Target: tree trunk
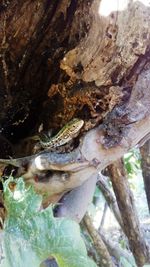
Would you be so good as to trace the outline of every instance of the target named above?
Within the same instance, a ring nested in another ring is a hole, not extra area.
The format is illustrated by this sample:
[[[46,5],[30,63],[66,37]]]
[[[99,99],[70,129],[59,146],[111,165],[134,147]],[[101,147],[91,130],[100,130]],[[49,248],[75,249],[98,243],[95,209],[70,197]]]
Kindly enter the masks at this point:
[[[42,122],[45,130],[51,128],[55,131],[75,116],[84,119],[85,123],[83,130],[87,130],[104,121],[105,146],[112,146],[119,143],[131,123],[144,117],[147,113],[149,105],[149,91],[144,84],[149,78],[149,22],[149,10],[143,3],[127,1],[122,10],[115,11],[115,6],[110,10],[105,10],[108,1],[93,0],[89,2],[85,1],[59,0],[52,2],[46,0],[40,2],[28,0],[20,2],[14,0],[10,2],[1,4],[0,30],[1,52],[0,64],[1,70],[0,85],[1,95],[0,102],[1,106],[0,121],[2,134],[14,142],[31,131],[35,133]],[[135,84],[139,75],[140,89]],[[139,98],[143,105],[140,106],[138,102]],[[144,95],[139,97],[141,89]],[[118,104],[118,108],[113,109]]]
[[[123,163],[120,159],[118,161],[109,166],[109,170],[113,188],[115,193],[120,211],[121,214],[124,227],[125,234],[127,235],[129,242],[130,248],[134,255],[137,265],[142,267],[145,263],[150,261],[150,252],[148,247],[144,239],[142,231],[140,227],[140,225],[135,207],[134,202],[133,196],[130,190],[125,170]]]
[[[143,177],[144,181],[145,189],[149,210],[150,212],[150,140],[148,140],[141,148],[140,146],[141,160],[141,165]]]
[[[3,147],[0,161],[4,166],[10,164],[18,168],[17,176],[22,175],[27,183],[33,185],[38,192],[48,195],[48,199],[44,199],[44,205],[58,201],[66,192],[83,185],[86,180],[91,179],[100,171],[120,157],[150,132],[150,49],[149,45],[150,29],[150,10],[147,5],[138,1],[126,0],[122,6],[122,1],[117,5],[110,6],[106,0],[94,0],[90,1],[72,0],[41,1],[32,0],[14,1],[4,1],[0,5],[0,104],[1,108],[0,117],[1,137],[6,139],[8,150],[6,156]],[[54,134],[75,117],[84,121],[84,125],[76,139],[59,150],[52,152],[44,150],[41,154],[34,155],[35,143],[30,140],[23,142],[21,138],[38,133],[42,128],[44,132],[52,128]],[[70,198],[61,206],[63,210],[67,206],[66,214],[72,214]],[[14,152],[15,159],[3,160]],[[28,157],[18,159],[19,155]],[[75,199],[71,194],[71,198],[75,204]],[[80,213],[76,211],[81,219]]]

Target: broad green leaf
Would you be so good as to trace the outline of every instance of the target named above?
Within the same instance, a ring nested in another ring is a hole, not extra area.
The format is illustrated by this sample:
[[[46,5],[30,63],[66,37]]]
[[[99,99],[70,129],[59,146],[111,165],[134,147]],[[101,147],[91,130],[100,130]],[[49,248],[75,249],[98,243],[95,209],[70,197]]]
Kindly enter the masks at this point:
[[[22,178],[20,178],[16,181],[16,185],[11,192],[10,185],[15,182],[11,176],[4,184],[4,192],[5,204],[7,211],[7,218],[5,222],[3,235],[0,242],[0,250],[2,250],[2,256],[0,260],[0,267],[39,267],[41,262],[45,259],[51,256],[55,258],[60,267],[96,267],[96,264],[88,258],[85,246],[80,234],[80,230],[78,224],[66,218],[55,218],[53,215],[51,206],[44,210],[40,209],[42,200],[41,196],[37,195],[34,191],[32,187],[25,188],[25,185]]]

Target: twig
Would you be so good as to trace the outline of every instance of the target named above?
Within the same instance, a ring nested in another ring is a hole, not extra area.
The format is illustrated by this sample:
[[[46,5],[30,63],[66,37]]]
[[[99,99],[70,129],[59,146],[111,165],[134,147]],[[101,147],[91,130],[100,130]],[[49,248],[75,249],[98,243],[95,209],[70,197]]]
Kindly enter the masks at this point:
[[[103,213],[100,224],[98,231],[99,231],[103,228],[104,222],[105,219],[108,206],[107,202],[105,202],[104,206]]]
[[[106,201],[110,209],[112,210],[115,217],[121,228],[123,229],[123,224],[120,212],[116,200],[108,186],[108,185],[105,178],[102,174],[99,174],[98,179],[97,185],[100,189],[101,190]]]

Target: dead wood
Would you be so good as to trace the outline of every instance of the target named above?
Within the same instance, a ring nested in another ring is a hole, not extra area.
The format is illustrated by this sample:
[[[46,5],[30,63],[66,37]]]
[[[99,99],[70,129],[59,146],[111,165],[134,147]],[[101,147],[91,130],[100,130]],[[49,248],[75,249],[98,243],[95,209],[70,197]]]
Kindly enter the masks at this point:
[[[18,174],[24,176],[27,183],[33,184],[37,192],[48,193],[48,199],[44,199],[44,203],[55,202],[67,191],[78,187],[91,177],[119,158],[131,148],[138,144],[140,140],[150,132],[150,49],[149,45],[150,29],[150,7],[138,1],[127,0],[123,6],[113,6],[111,10],[106,0],[78,1],[71,0],[41,1],[30,0],[20,1],[4,1],[0,5],[0,103],[1,107],[0,118],[1,134],[13,143],[16,159],[5,162],[19,167]],[[82,118],[85,123],[80,135],[81,140],[79,145],[79,138],[73,142],[74,151],[69,150],[65,153],[48,153],[44,151],[39,155],[33,155],[33,147],[24,148],[21,143],[19,151],[18,147],[19,139],[32,134],[36,134],[43,124],[43,130],[53,129],[54,133],[74,117]],[[32,155],[23,159],[17,159],[21,155]]]
[[[150,31],[149,8],[140,2],[135,2],[128,0],[124,6],[115,6],[106,12],[107,1],[100,1],[96,0],[90,1],[74,1],[58,0],[54,2],[44,1],[19,1],[13,0],[6,4],[1,4],[0,33],[1,48],[0,55],[1,77],[0,81],[1,89],[1,110],[0,119],[3,135],[13,141],[24,135],[24,129],[28,134],[31,128],[34,133],[42,122],[45,129],[51,128],[55,131],[62,126],[73,117],[82,117],[85,121],[85,130],[90,129],[104,120],[105,138],[105,146],[111,146],[119,142],[125,134],[129,124],[144,117],[149,107],[149,77],[148,73],[149,65],[149,35]],[[110,113],[117,104],[117,109]],[[146,94],[145,102],[143,104],[143,98]],[[135,86],[137,79],[139,85]]]
[[[5,165],[8,163],[19,167],[19,174],[24,176],[25,180],[28,184],[32,184],[38,192],[43,193],[47,192],[47,197],[51,199],[56,195],[58,200],[63,193],[72,189],[79,186],[88,179],[91,175],[96,174],[114,161],[124,155],[128,150],[136,145],[141,139],[144,136],[150,131],[150,117],[148,116],[139,122],[135,123],[129,131],[125,138],[123,138],[120,145],[113,147],[108,149],[104,147],[103,142],[104,135],[103,134],[103,130],[97,128],[90,131],[84,136],[78,148],[74,151],[69,153],[63,154],[59,154],[45,151],[35,155],[28,157],[17,159],[4,160],[0,160],[1,163]]]

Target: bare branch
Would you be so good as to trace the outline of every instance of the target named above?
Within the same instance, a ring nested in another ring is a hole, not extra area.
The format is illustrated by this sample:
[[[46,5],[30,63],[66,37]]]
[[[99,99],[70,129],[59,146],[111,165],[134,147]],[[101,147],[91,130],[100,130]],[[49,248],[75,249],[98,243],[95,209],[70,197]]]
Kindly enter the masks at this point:
[[[123,224],[120,212],[118,207],[117,202],[111,191],[108,186],[105,180],[104,181],[104,177],[100,174],[98,179],[98,183],[97,184],[102,192],[105,199],[108,205],[113,212],[114,215],[117,221],[121,227],[122,228],[123,228]]]
[[[117,260],[119,262],[121,257],[125,258],[126,260],[130,262],[130,263],[134,261],[134,259],[132,255],[127,251],[123,249],[119,246],[117,242],[113,242],[111,239],[106,237],[102,231],[100,231],[101,236],[103,240],[103,241],[107,247],[110,254],[110,255],[114,256]]]
[[[100,256],[101,262],[100,261],[100,266],[107,267],[114,267],[114,265],[112,261],[111,257],[108,252],[107,248],[104,243],[97,231],[94,227],[92,221],[92,220],[88,214],[86,212],[86,215],[84,217],[84,222],[87,229],[89,233],[92,238],[93,242],[97,252]]]
[[[71,191],[71,192],[64,196],[64,197],[61,201],[60,205],[58,206],[57,213],[56,213],[58,217],[68,217],[79,222],[81,221],[86,211],[89,204],[91,203],[95,189],[95,187],[97,179],[97,175],[94,174],[86,181],[79,187]]]
[[[127,237],[128,237],[130,248],[134,255],[136,262],[138,266],[142,267],[145,263],[150,261],[150,249],[148,245],[144,239],[142,231],[137,214],[132,193],[130,190],[124,167],[124,166],[121,160],[118,160],[108,167],[113,187],[116,197],[124,226],[124,231]]]
[[[122,140],[120,144],[114,147],[108,149],[104,147],[103,142],[104,135],[103,134],[103,130],[98,127],[94,129],[87,132],[81,141],[79,147],[76,151],[66,154],[59,154],[45,151],[39,154],[28,157],[18,159],[0,160],[4,164],[11,164],[19,167],[19,174],[23,175],[23,176],[28,184],[33,184],[36,190],[43,193],[48,191],[48,197],[56,194],[58,200],[63,193],[69,191],[74,188],[79,186],[87,180],[91,175],[96,174],[114,161],[118,159],[124,155],[129,149],[133,147],[146,135],[150,132],[150,116],[148,116],[140,121],[133,124],[128,133]],[[48,179],[43,179],[44,176]]]

